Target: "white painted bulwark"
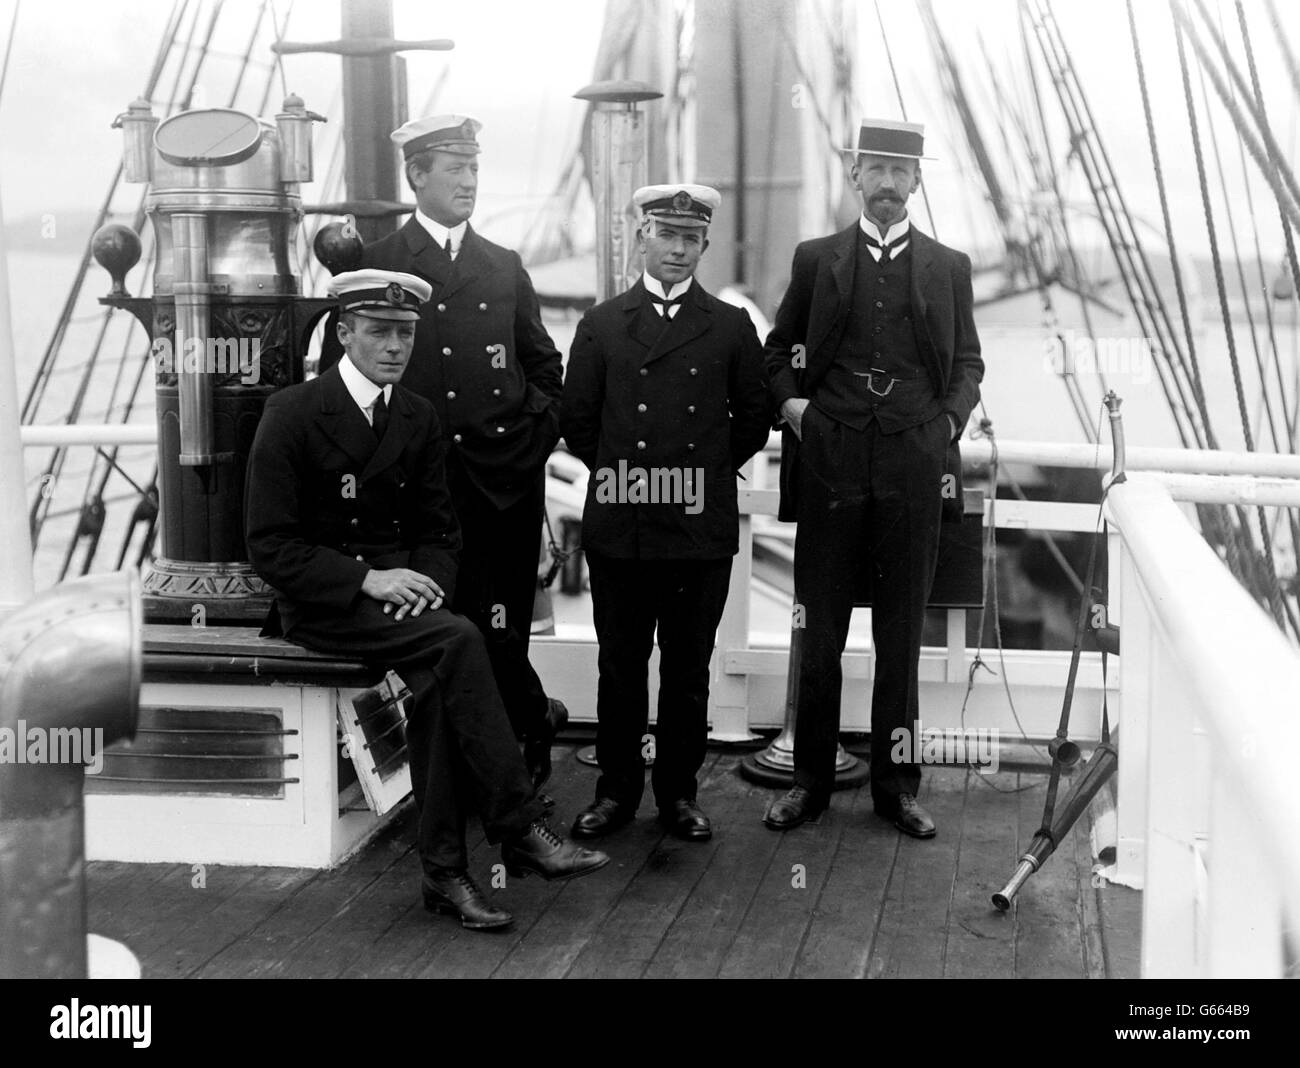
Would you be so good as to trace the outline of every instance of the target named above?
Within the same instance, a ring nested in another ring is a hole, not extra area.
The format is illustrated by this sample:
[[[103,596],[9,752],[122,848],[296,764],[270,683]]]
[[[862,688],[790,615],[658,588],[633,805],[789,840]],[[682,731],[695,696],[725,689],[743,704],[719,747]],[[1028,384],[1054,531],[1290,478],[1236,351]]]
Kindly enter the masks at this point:
[[[1123,540],[1123,739],[1120,757],[1120,868],[1128,867],[1144,852],[1143,975],[1183,977],[1280,976],[1282,940],[1300,910],[1300,791],[1294,788],[1294,756],[1300,749],[1300,718],[1295,715],[1300,685],[1300,653],[1233,577],[1154,477],[1134,474],[1110,491],[1109,507]]]

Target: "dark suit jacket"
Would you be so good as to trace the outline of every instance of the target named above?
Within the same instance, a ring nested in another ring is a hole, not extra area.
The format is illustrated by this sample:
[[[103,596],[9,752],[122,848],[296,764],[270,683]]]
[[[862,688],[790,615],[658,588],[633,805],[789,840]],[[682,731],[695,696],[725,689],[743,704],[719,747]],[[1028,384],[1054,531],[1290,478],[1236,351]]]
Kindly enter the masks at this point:
[[[944,409],[957,420],[958,436],[949,443],[945,469],[956,477],[956,497],[945,498],[944,519],[961,520],[959,436],[977,402],[984,369],[974,318],[970,257],[935,241],[912,225],[910,232],[912,263],[911,308],[918,351]],[[803,242],[796,248],[789,285],[765,345],[765,359],[771,397],[777,408],[787,399],[811,397],[833,362],[851,308],[859,224],[855,221],[851,227],[828,237]],[[782,441],[780,520],[795,519],[794,475],[799,443],[792,430],[785,426]]]
[[[736,473],[767,441],[772,418],[764,387],[762,349],[747,312],[712,297],[695,281],[676,315],[666,324],[649,305],[642,281],[624,293],[589,310],[578,325],[567,368],[561,422],[567,447],[591,469],[583,518],[583,546],[617,558],[664,559],[719,559],[735,554],[738,548]],[[674,502],[646,503],[602,498],[601,485],[614,486],[622,460],[626,471],[641,467],[653,478],[657,472],[693,472],[694,489]]]
[[[431,401],[449,443],[451,463],[460,463],[473,483],[501,509],[510,506],[535,485],[559,437],[557,405],[562,391],[562,359],[542,324],[538,299],[518,254],[484,239],[470,225],[455,261],[449,263],[423,227],[412,216],[400,230],[366,247],[361,266],[413,273],[433,286],[432,299],[422,307],[413,354],[401,384]],[[322,371],[337,362],[342,352],[332,329],[327,328],[321,356]]]
[[[268,398],[249,457],[245,499],[246,535],[250,560],[260,576],[275,589],[280,620],[286,633],[311,613],[347,612],[360,593],[362,582],[370,568],[408,567],[429,576],[443,589],[448,605],[454,597],[460,532],[445,482],[445,447],[430,403],[396,384],[391,392],[389,427],[381,443],[349,393],[336,367],[317,378],[279,391]]]

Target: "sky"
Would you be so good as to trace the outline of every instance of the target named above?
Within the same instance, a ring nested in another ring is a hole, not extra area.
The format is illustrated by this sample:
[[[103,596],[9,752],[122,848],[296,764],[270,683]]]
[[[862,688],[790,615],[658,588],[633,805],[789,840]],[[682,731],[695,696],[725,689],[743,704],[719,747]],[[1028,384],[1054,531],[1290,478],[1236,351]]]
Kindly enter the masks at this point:
[[[606,5],[600,0],[485,0],[456,4],[395,0],[396,33],[401,38],[454,38],[454,52],[409,54],[410,108],[418,110],[445,71],[438,110],[463,110],[483,120],[484,169],[476,224],[493,223],[507,238],[527,224],[575,146],[583,107],[571,95],[589,81]],[[6,219],[46,218],[97,207],[120,156],[121,136],[109,123],[139,92],[171,3],[158,0],[20,0],[15,42],[0,107],[0,194]],[[1119,175],[1122,189],[1134,211],[1158,229],[1160,221],[1123,0],[1057,0],[1053,6]],[[925,167],[939,237],[963,248],[996,240],[990,214],[939,88],[920,17],[910,0],[893,0],[880,6],[911,118],[927,122],[929,150],[940,158]],[[1154,0],[1135,0],[1158,131],[1181,245],[1191,252],[1208,251],[1168,6]],[[1004,168],[996,108],[990,106],[983,54],[986,50],[1013,94],[1025,94],[1014,0],[934,0],[939,22],[963,65],[986,139]],[[1297,95],[1286,76],[1261,0],[1248,0],[1246,6],[1271,117],[1288,159],[1296,158]],[[865,113],[900,118],[873,4],[862,0],[856,6],[859,103]],[[285,85],[305,98],[309,107],[337,119],[338,59],[326,56],[289,56],[284,59]],[[1236,139],[1220,105],[1212,103],[1238,238],[1249,243],[1251,230]],[[297,0],[290,36],[297,41],[336,37],[339,9],[334,0]],[[254,0],[228,0],[215,46],[232,56],[242,50],[242,24],[257,9]],[[1281,254],[1281,231],[1265,186],[1253,175],[1250,184],[1266,256]],[[1210,11],[1219,13],[1240,56],[1234,7],[1226,0],[1209,0]],[[1300,17],[1290,0],[1278,0],[1293,45],[1300,48]],[[1067,189],[1086,215],[1088,195],[1075,167]],[[15,0],[0,0],[0,39],[7,39]],[[1221,235],[1228,230],[1217,174],[1211,174]],[[1059,104],[1046,101],[1053,122],[1059,122]],[[279,86],[266,113],[278,111]]]

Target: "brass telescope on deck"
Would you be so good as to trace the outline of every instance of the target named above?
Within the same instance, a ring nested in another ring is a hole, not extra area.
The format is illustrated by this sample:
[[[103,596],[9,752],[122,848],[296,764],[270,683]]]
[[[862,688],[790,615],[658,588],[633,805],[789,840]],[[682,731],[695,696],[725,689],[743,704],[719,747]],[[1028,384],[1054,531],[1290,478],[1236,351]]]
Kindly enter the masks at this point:
[[[1091,603],[1089,595],[1095,559],[1095,545],[1082,599],[1074,649],[1063,705],[1061,724],[1057,735],[1049,745],[1053,765],[1042,827],[1036,833],[1008,883],[991,898],[997,910],[1006,912],[1028,878],[1043,866],[1118,766],[1118,728],[1104,731],[1102,741],[1085,764],[1079,778],[1059,809],[1055,809],[1056,788],[1061,770],[1076,763],[1080,754],[1078,745],[1065,736],[1076,677],[1083,630],[1087,624]],[[1106,396],[1113,441],[1112,471],[1104,490],[1124,480],[1124,435],[1119,411],[1121,399],[1112,390]],[[1104,654],[1118,654],[1118,629],[1110,624],[1094,629],[1097,642]]]

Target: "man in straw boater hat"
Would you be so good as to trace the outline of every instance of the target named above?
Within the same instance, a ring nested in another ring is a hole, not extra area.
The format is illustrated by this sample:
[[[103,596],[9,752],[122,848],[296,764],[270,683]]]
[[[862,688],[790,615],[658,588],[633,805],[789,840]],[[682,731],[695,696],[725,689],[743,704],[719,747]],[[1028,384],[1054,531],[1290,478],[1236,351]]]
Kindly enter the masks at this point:
[[[398,231],[364,248],[362,266],[412,273],[431,285],[432,298],[422,306],[413,355],[402,385],[430,400],[448,439],[447,480],[464,538],[454,610],[473,619],[484,636],[497,684],[535,784],[540,788],[550,775],[552,741],[568,720],[564,703],[548,696],[528,657],[545,501],[545,464],[559,440],[557,404],[562,388],[562,359],[541,321],[538,299],[518,253],[484,239],[469,222],[476,204],[482,124],[468,115],[448,114],[413,119],[389,135],[402,152],[406,179],[418,208]],[[337,359],[338,349],[327,336],[320,363],[324,369]]]
[[[908,197],[920,187],[924,127],[908,123],[864,119],[851,155],[850,179],[862,198],[863,214],[844,232],[801,243],[794,253],[791,279],[765,346],[769,388],[783,424],[780,519],[797,521],[794,570],[796,602],[803,607],[804,631],[795,729],[794,786],[767,809],[765,824],[784,831],[813,818],[828,805],[833,785],[840,715],[841,666],[854,598],[864,579],[870,584],[875,672],[871,710],[871,788],[875,811],[909,835],[923,839],[935,835],[935,823],[917,800],[921,776],[910,746],[898,746],[895,731],[915,732],[918,719],[918,669],[925,608],[936,567],[940,522],[962,517],[958,439],[977,400],[984,369],[973,314],[970,259],[914,228],[907,214]]]
[[[583,515],[582,543],[590,571],[593,616],[599,643],[597,756],[601,771],[593,803],[576,818],[572,836],[595,839],[632,821],[645,787],[645,736],[648,720],[648,661],[657,632],[661,664],[652,787],[661,822],[677,837],[694,842],[711,838],[711,823],[697,800],[697,776],[706,754],[710,657],[729,587],[732,558],[738,550],[737,471],[766,443],[772,420],[764,386],[762,347],[747,313],[708,294],[694,277],[721,195],[705,185],[679,184],[642,187],[632,196],[643,217],[638,236],[645,273],[628,291],[589,310],[577,327],[566,373],[561,422],[566,444],[591,469]]]
[[[421,304],[431,298],[428,282],[407,273],[363,269],[335,276],[329,292],[339,300],[338,336],[345,356],[317,378],[276,392],[268,400],[250,453],[246,494],[246,534],[251,563],[276,592],[277,619],[268,620],[268,630],[310,648],[395,669],[409,688],[406,739],[414,799],[419,813],[418,848],[423,870],[422,892],[426,908],[457,914],[466,928],[487,929],[510,925],[511,915],[491,903],[468,874],[464,823],[471,808],[478,808],[489,841],[502,843],[502,858],[509,873],[564,880],[604,867],[609,857],[568,842],[548,826],[498,692],[482,636],[473,621],[453,612],[461,537],[443,469],[447,446],[431,403],[398,384],[410,360]]]

